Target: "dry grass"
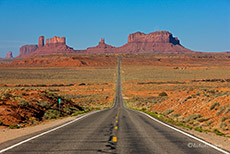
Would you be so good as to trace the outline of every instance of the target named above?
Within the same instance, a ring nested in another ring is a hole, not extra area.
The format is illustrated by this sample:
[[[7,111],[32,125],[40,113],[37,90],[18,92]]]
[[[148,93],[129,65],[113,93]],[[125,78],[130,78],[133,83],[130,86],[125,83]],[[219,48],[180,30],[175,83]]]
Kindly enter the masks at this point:
[[[216,133],[223,135],[230,136],[230,122],[221,122],[221,119],[229,115],[227,108],[229,106],[230,96],[230,85],[228,80],[224,80],[230,78],[230,68],[223,63],[221,68],[221,60],[217,64],[213,63],[206,63],[208,64],[200,63],[193,64],[185,62],[178,64],[178,67],[167,65],[158,66],[142,64],[134,65],[123,65],[123,72],[122,76],[123,82],[123,93],[126,98],[126,102],[129,107],[143,110],[157,113],[161,117],[165,117],[162,119],[171,119],[168,121],[175,121],[172,123],[181,123],[185,126],[198,131],[205,131],[203,130],[212,131],[217,130],[224,133]],[[168,96],[162,97],[158,95],[163,92],[166,92]],[[186,120],[195,115],[200,115],[200,118],[194,118],[190,120]],[[219,106],[211,107],[215,102],[219,102]],[[222,79],[220,80],[214,81],[217,79]],[[214,108],[211,111],[210,108]]]
[[[59,113],[58,109],[48,106],[49,104],[58,103],[58,97],[61,97],[62,99],[72,103],[72,105],[63,107],[62,108],[64,116],[70,115],[74,112],[71,107],[75,105],[80,107],[83,111],[82,112],[101,109],[110,107],[113,103],[116,74],[116,67],[81,67],[75,68],[70,68],[0,68],[0,76],[1,80],[0,87],[0,108],[2,112],[1,117],[5,122],[0,121],[0,125],[8,126],[9,124],[13,128],[16,126],[27,126],[28,121],[33,124],[38,124],[36,121],[61,117]],[[31,116],[31,118],[23,121],[20,118],[13,120],[11,114],[17,112],[16,108],[28,108],[28,112],[24,111],[25,115]],[[39,118],[30,114],[29,110],[32,105],[40,112],[42,107],[42,114],[38,116],[42,116],[46,118]],[[47,99],[54,95],[54,94],[58,96],[53,99]],[[79,114],[77,110],[75,115]],[[40,91],[46,92],[44,94]],[[8,103],[8,106],[4,105]]]
[[[114,82],[115,80],[115,74],[116,72],[114,67],[96,67],[98,68],[90,67],[62,68],[58,67],[60,68],[0,68],[0,84],[61,84],[59,83],[68,84],[72,84],[84,82],[90,82],[94,83],[99,82]]]

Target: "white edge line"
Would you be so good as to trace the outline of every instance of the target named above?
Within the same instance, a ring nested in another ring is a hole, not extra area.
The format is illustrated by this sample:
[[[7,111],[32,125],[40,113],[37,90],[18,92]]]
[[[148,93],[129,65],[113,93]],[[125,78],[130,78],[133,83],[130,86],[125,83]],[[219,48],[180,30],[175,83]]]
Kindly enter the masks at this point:
[[[218,151],[219,151],[225,154],[229,154],[230,152],[224,150],[218,147],[203,140],[192,135],[185,132],[181,130],[171,126],[153,117],[146,113],[139,111],[131,109],[130,110],[138,112],[143,114],[147,116],[153,120],[161,124],[174,130],[187,136],[194,139],[207,145],[217,150]]]
[[[32,137],[20,142],[10,146],[4,149],[0,150],[0,153],[2,153],[9,150],[22,144],[34,139],[49,133],[54,131],[63,127],[79,120],[92,114],[96,114],[95,113],[107,110],[109,109],[103,109],[105,110],[100,110],[92,112],[89,113],[82,116],[71,121],[57,127],[42,133]]]

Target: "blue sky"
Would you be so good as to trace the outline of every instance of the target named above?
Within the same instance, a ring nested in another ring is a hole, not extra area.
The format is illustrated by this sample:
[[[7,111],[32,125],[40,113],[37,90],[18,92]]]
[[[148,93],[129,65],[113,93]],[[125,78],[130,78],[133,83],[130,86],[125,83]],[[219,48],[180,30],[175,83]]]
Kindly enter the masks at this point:
[[[181,44],[190,49],[197,51],[230,51],[230,0],[138,0],[51,0],[0,0],[0,57],[4,57],[8,51],[13,51],[14,56],[18,56],[20,46],[27,44],[37,44],[39,35],[43,35],[47,38],[55,36],[66,36],[67,40],[67,44],[75,49],[85,49],[88,47],[97,45],[101,37],[105,38],[106,43],[116,46],[121,46],[126,43],[129,34],[138,31],[148,33],[159,30],[165,30],[169,31],[181,41]]]

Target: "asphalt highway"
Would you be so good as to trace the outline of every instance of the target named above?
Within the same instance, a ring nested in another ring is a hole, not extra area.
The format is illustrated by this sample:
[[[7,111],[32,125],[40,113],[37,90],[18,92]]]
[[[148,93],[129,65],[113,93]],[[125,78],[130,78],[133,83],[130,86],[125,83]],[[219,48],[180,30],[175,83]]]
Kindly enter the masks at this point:
[[[25,142],[3,152],[4,153],[20,153],[24,154],[31,153],[66,153],[64,154],[75,153],[83,154],[86,153],[108,153],[131,154],[168,154],[217,154],[221,152],[207,145],[168,127],[160,123],[137,111],[126,108],[123,103],[120,67],[120,58],[118,61],[117,80],[116,93],[114,106],[110,109],[104,110],[91,114],[53,131],[27,141],[25,137],[17,139],[17,142],[25,141]],[[6,148],[16,144],[17,143],[8,142],[0,146],[0,150]]]

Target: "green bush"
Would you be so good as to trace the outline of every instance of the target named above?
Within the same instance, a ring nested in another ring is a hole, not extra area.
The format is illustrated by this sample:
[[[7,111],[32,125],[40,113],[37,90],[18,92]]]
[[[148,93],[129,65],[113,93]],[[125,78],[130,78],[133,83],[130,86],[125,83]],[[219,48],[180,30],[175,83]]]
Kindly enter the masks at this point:
[[[72,116],[77,116],[77,115],[89,112],[91,110],[83,110],[85,111],[80,111],[72,114]]]
[[[42,107],[47,109],[51,107],[51,103],[50,103],[47,101],[41,101],[36,104]]]
[[[209,120],[211,118],[205,118],[202,117],[195,119],[200,122],[203,122]]]
[[[175,67],[172,69],[179,69],[179,67]]]
[[[66,108],[63,108],[63,111],[68,114],[69,114],[73,111],[68,107],[64,107]]]
[[[222,106],[221,108],[220,106],[218,113],[217,111],[217,116],[219,116],[226,108],[226,106]]]
[[[57,110],[50,109],[46,111],[43,117],[46,119],[56,119],[60,117],[61,116],[59,111]]]
[[[211,125],[213,122],[212,120],[211,120],[207,122],[207,126]]]
[[[223,117],[221,120],[221,122],[223,122],[228,119],[230,119],[230,114],[229,116]]]
[[[194,115],[190,115],[185,118],[185,122],[189,122],[190,121],[201,117],[201,115],[199,114],[192,114]]]
[[[55,93],[49,92],[48,95],[53,96],[54,94]]]
[[[168,115],[174,111],[173,109],[168,109],[170,110],[166,110],[164,113],[164,115]]]
[[[215,90],[211,89],[213,90],[209,90],[206,92],[213,94],[215,94]]]
[[[220,105],[219,102],[216,102],[212,104],[210,108],[210,110],[213,110],[215,107]]]
[[[176,113],[172,114],[172,117],[179,117],[181,115],[179,113]]]
[[[167,96],[169,95],[165,92],[161,92],[160,94],[159,92],[159,96],[164,97],[162,96]]]
[[[198,127],[195,127],[194,130],[201,132],[204,130]]]
[[[220,128],[225,131],[226,129],[227,131],[226,126],[227,126],[226,122],[221,122],[220,124]]]
[[[193,94],[191,95],[193,99],[194,98],[197,96]]]
[[[18,100],[18,105],[21,107],[27,107],[31,106],[31,103],[25,100]]]
[[[7,92],[6,92],[2,94],[1,99],[4,100],[9,100],[10,98],[11,96],[12,98],[12,94],[11,94]]]
[[[223,113],[226,114],[230,111],[230,107],[229,106],[225,109],[227,110]]]
[[[11,129],[20,128],[22,126],[18,125],[9,125],[10,130]]]
[[[47,97],[47,94],[45,93],[40,94],[45,97]]]
[[[183,103],[192,98],[192,96],[187,96],[189,97],[186,97],[182,103]]]
[[[221,132],[217,129],[213,129],[215,130],[213,132],[217,135],[223,136],[225,134]]]

